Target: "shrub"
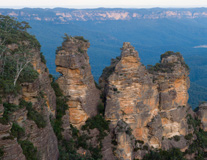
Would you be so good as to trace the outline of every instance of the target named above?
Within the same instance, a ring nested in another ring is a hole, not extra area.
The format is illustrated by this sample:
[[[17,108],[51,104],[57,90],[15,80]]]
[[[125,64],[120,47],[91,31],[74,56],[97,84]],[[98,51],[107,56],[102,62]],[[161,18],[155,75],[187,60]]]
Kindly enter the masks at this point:
[[[74,38],[78,40],[85,41],[83,42],[87,42],[90,41],[83,38],[85,37],[81,36],[75,36]]]
[[[180,141],[180,136],[177,135],[173,137],[175,141],[178,141],[176,142]]]
[[[95,129],[96,127],[99,131],[99,140],[103,139],[107,134],[106,135],[105,131],[109,131],[109,121],[106,121],[103,116],[99,115],[97,115],[93,117],[88,119],[85,124],[85,125],[82,126],[82,130]]]
[[[129,126],[126,131],[126,134],[131,135],[132,135],[132,130]]]
[[[59,141],[62,140],[63,136],[62,138],[62,134],[61,132],[63,131],[62,126],[62,118],[65,114],[65,113],[68,108],[68,106],[66,102],[67,102],[67,98],[65,97],[63,97],[62,91],[59,86],[58,83],[55,82],[54,79],[52,75],[50,75],[50,78],[53,79],[53,83],[52,81],[51,85],[55,92],[56,98],[57,96],[56,103],[56,119],[52,120],[51,121],[52,126],[55,133]]]
[[[102,158],[101,151],[101,147],[97,147],[95,148],[91,146],[89,148],[91,155],[91,157],[95,160],[101,160]]]
[[[73,138],[78,137],[79,133],[79,130],[71,124],[70,126],[72,131],[72,134]]]
[[[105,109],[104,104],[101,102],[100,102],[97,107],[98,111],[99,114],[104,115]]]
[[[86,134],[84,134],[80,136],[77,138],[77,145],[76,143],[77,148],[81,147],[85,149],[89,149],[88,148],[87,140],[90,139]]]
[[[94,80],[95,85],[97,89],[101,90],[101,88],[99,84]]]
[[[44,118],[43,115],[38,112],[33,108],[32,109],[32,104],[31,102],[27,102],[23,100],[20,101],[20,106],[22,106],[26,107],[26,108],[28,111],[27,115],[28,119],[33,120],[36,124],[38,128],[42,128],[46,127],[47,123]]]
[[[186,141],[187,140],[191,140],[193,137],[193,135],[191,133],[185,136]]]
[[[184,155],[180,150],[176,148],[173,148],[167,151],[160,150],[159,152],[157,151],[150,151],[150,153],[146,154],[143,159],[144,160],[185,160]]]
[[[4,107],[4,111],[3,116],[4,117],[0,118],[0,123],[5,124],[7,124],[9,121],[9,115],[14,112],[20,109],[21,108],[23,107],[16,105],[8,103],[4,103],[3,105]]]
[[[38,77],[39,75],[37,71],[33,69],[33,67],[31,64],[27,66],[21,73],[18,80],[20,84],[21,83],[25,83],[23,82],[31,83],[35,81]]]
[[[201,122],[199,119],[195,118],[195,120],[189,113],[187,116],[187,122],[189,127],[193,127],[194,130],[196,130],[196,128],[200,126]]]
[[[54,89],[55,93],[56,96],[59,97],[63,96],[62,91],[59,86],[58,83],[57,83],[53,81],[51,84],[52,88]]]
[[[136,143],[144,144],[144,141],[140,140],[136,140],[135,143],[138,144]]]
[[[0,148],[0,160],[4,155],[4,153],[3,148]]]
[[[18,139],[19,139],[25,135],[25,130],[16,123],[13,123],[11,130],[11,134],[12,136],[17,138]]]
[[[46,64],[46,60],[42,52],[40,52],[40,56],[41,60],[42,63]]]
[[[19,145],[20,144],[23,151],[23,153],[25,156],[27,160],[38,160],[37,151],[36,147],[34,147],[33,143],[29,142],[31,141],[25,140],[23,141],[19,141]]]
[[[78,52],[83,53],[84,53],[84,50],[80,47],[78,47]]]
[[[146,145],[144,145],[143,148],[143,150],[148,150],[150,148]]]

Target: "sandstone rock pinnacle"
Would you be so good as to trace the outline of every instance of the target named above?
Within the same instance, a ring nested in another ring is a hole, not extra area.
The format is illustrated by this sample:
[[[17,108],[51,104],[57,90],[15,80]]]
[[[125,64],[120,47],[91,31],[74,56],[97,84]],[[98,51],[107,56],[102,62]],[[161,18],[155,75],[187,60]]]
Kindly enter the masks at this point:
[[[62,47],[57,52],[56,57],[56,61],[55,61],[57,68],[56,70],[62,74],[62,76],[58,78],[57,82],[62,90],[64,95],[68,98],[68,103],[69,108],[67,112],[69,118],[69,122],[73,125],[79,128],[83,125],[88,118],[97,114],[97,106],[99,99],[99,92],[94,83],[94,79],[91,73],[91,68],[89,62],[89,58],[87,54],[87,50],[91,44],[85,40],[81,37],[71,37],[62,43]]]

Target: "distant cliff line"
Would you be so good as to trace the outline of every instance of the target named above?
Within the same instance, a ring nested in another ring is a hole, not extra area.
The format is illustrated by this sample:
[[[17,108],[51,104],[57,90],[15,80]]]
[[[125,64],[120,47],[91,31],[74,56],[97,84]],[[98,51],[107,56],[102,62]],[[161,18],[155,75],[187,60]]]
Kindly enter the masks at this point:
[[[117,8],[113,9],[104,8],[90,9],[77,9],[57,8],[51,9],[29,8],[24,8],[22,9],[0,9],[0,15],[7,15],[15,17],[22,20],[27,20],[43,21],[59,23],[66,23],[72,21],[92,21],[99,20],[97,21],[116,20],[128,20],[151,19],[163,19],[165,18],[170,19],[174,18],[179,19],[188,19],[203,18],[207,18],[207,8],[192,8],[182,9],[170,8],[163,9],[163,8],[141,9],[121,9]]]

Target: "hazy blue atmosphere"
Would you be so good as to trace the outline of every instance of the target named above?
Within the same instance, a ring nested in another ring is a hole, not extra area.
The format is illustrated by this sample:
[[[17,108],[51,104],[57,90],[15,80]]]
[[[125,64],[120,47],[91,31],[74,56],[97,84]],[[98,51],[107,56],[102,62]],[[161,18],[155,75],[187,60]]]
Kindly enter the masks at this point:
[[[63,40],[64,33],[74,36],[83,36],[90,41],[90,47],[88,51],[93,74],[96,81],[98,81],[103,69],[107,66],[109,66],[111,58],[115,58],[120,55],[120,49],[122,46],[123,42],[131,42],[131,43],[139,53],[141,60],[145,65],[158,63],[160,59],[160,55],[168,51],[180,52],[184,57],[186,62],[190,67],[191,71],[190,76],[191,79],[190,98],[189,102],[195,107],[201,101],[205,101],[207,98],[207,46],[207,19],[205,13],[207,13],[207,8],[181,9],[162,9],[158,8],[150,9],[101,9],[73,10],[61,8],[49,9],[32,9],[27,8],[19,10],[0,9],[0,13],[5,14],[10,14],[16,17],[21,21],[25,20],[29,22],[32,27],[29,31],[35,35],[42,45],[42,51],[47,60],[47,65],[50,71],[53,75],[57,74],[55,70],[55,52],[58,46],[60,46]],[[83,15],[87,13],[95,14],[100,12],[101,13],[109,13],[113,16],[119,19],[107,18],[103,19],[96,16],[80,18]],[[139,19],[133,18],[134,12],[142,16]],[[70,19],[66,14],[73,14],[74,19]],[[56,13],[61,14],[59,17]],[[124,16],[127,12],[128,16]],[[172,14],[178,14],[175,16]],[[199,14],[201,16],[195,16]]]

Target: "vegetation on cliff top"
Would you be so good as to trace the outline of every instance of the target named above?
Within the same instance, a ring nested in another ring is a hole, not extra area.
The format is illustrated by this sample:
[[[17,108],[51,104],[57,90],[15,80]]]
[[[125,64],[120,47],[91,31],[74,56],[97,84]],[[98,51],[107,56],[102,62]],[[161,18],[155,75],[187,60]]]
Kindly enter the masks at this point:
[[[178,58],[177,62],[169,63],[156,63],[153,67],[152,65],[148,65],[147,68],[150,73],[160,72],[167,73],[172,73],[175,69],[173,68],[177,65],[175,64],[181,63],[182,66],[186,68],[185,69],[188,71],[190,70],[188,66],[184,61],[182,55],[181,56],[180,52],[166,51],[168,52],[166,52],[160,56],[161,61],[163,60],[161,59],[167,58],[171,56],[176,56]]]
[[[33,53],[35,49],[39,50],[40,49],[40,45],[36,38],[28,33],[26,29],[31,28],[27,22],[19,22],[14,19],[7,16],[0,15],[0,94],[5,93],[3,94],[9,93],[13,93],[17,94],[17,93],[20,89],[20,84],[24,82],[32,82],[38,77],[38,73],[34,70],[32,65],[30,64],[33,60],[34,53]]]

